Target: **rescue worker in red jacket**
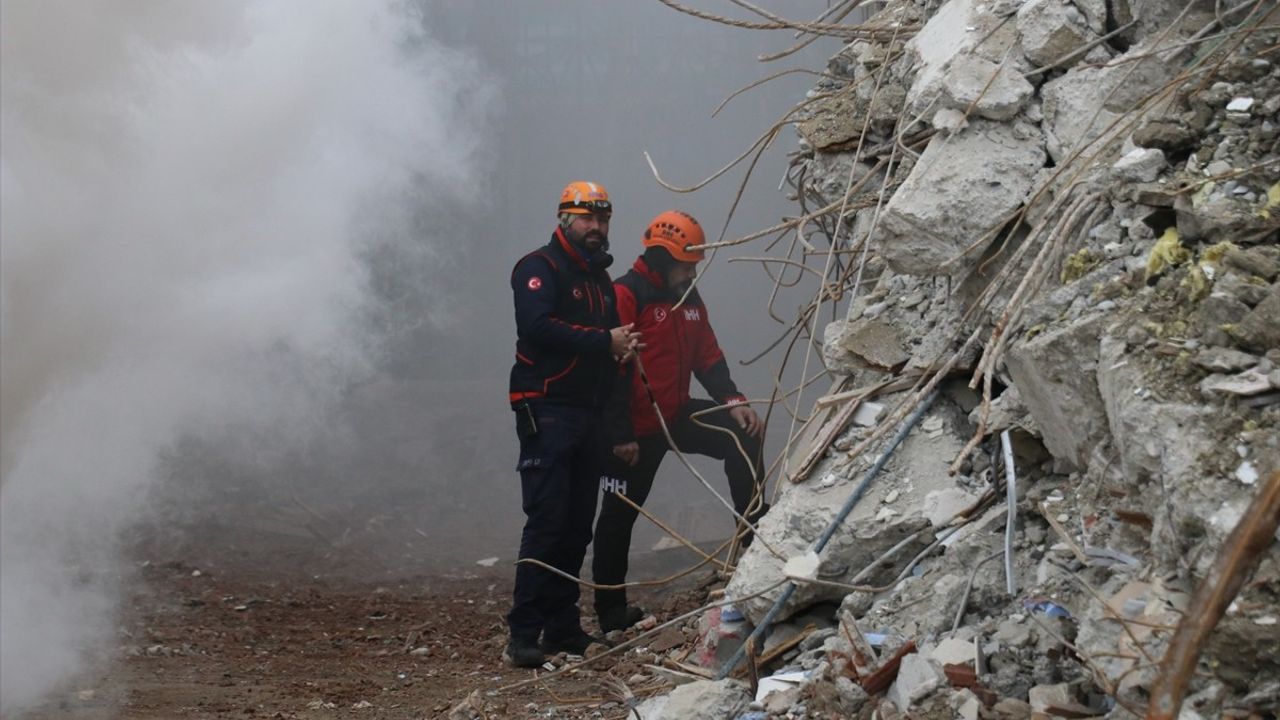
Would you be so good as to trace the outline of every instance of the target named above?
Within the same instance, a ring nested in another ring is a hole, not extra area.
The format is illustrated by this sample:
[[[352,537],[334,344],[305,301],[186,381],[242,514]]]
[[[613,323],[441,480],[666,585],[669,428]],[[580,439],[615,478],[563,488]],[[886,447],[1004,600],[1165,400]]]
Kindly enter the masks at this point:
[[[510,376],[510,402],[516,414],[523,510],[526,515],[518,557],[536,559],[571,576],[578,576],[591,538],[598,484],[611,442],[603,434],[602,410],[619,377],[619,362],[627,360],[637,345],[638,335],[618,320],[615,295],[609,275],[608,231],[612,208],[606,189],[593,182],[573,182],[564,189],[559,207],[559,223],[549,243],[518,260],[511,275],[517,331],[516,356]],[[518,563],[509,621],[510,641],[506,652],[515,666],[538,667],[545,661],[544,653],[583,653],[594,639],[580,627],[579,584],[532,564]]]
[[[698,291],[693,290],[679,307],[675,307],[691,285],[704,252],[687,248],[704,243],[704,233],[695,218],[676,210],[657,215],[643,234],[644,251],[631,270],[615,283],[620,323],[633,324],[645,340],[640,355],[653,396],[677,446],[684,453],[705,455],[723,461],[735,510],[753,522],[766,508],[758,495],[759,457],[764,424],[735,386]],[[611,450],[614,456],[601,483],[603,498],[594,541],[593,581],[601,586],[625,583],[631,535],[638,512],[613,494],[616,490],[638,505],[643,505],[669,446],[639,372],[630,372],[630,392],[616,396],[611,415],[621,414],[631,433],[622,432]],[[595,607],[602,632],[629,627],[643,617],[643,610],[627,605],[625,590],[596,590]],[[690,399],[691,376],[696,377],[712,399]],[[731,432],[699,426],[690,415],[726,403],[730,407],[699,416],[699,421]],[[746,458],[734,442],[735,436],[745,452]]]

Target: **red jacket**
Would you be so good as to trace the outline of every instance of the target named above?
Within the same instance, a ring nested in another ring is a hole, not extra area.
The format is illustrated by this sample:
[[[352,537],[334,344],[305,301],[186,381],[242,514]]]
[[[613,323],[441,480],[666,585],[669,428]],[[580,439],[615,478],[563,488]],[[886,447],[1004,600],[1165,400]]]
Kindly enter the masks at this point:
[[[641,353],[641,360],[658,405],[669,426],[690,399],[691,375],[696,376],[703,387],[716,402],[733,404],[746,401],[731,379],[728,366],[709,321],[706,308],[695,289],[678,310],[671,310],[680,297],[666,288],[664,279],[639,257],[631,270],[615,282],[619,320],[623,325],[634,322],[645,348]],[[632,372],[630,397],[618,399],[628,403],[632,436],[618,441],[662,432],[639,374]]]

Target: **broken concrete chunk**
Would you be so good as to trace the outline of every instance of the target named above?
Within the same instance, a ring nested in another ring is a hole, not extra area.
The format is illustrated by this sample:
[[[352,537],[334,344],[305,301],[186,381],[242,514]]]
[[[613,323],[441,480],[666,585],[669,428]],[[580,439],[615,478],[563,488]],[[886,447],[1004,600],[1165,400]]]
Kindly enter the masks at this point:
[[[949,275],[962,276],[979,261],[983,248],[994,239],[995,229],[1025,201],[1036,174],[1046,161],[1039,132],[1024,123],[998,124],[990,120],[974,119],[969,127],[949,137],[933,139],[906,180],[888,203],[878,231],[884,255],[891,268],[900,273],[923,276]]]
[[[911,358],[904,348],[901,336],[897,328],[877,319],[864,318],[846,323],[834,322],[828,325],[824,345],[824,354],[851,356],[864,365],[881,368],[896,368]]]
[[[852,420],[855,425],[866,427],[874,426],[878,423],[885,409],[883,404],[870,401],[862,401],[855,411]]]
[[[1117,161],[1113,166],[1113,171],[1116,177],[1121,180],[1136,182],[1153,182],[1167,164],[1163,151],[1151,148],[1135,148]]]
[[[1045,83],[1041,90],[1047,148],[1055,162],[1060,162],[1105,132],[1116,132],[1113,124],[1121,113],[1128,111],[1146,94],[1164,85],[1173,75],[1172,65],[1148,56],[1151,48],[1139,44],[1106,67],[1082,68]]]
[[[1159,149],[1167,153],[1175,153],[1194,148],[1199,142],[1201,134],[1181,121],[1169,119],[1158,119],[1149,121],[1143,125],[1134,133],[1133,140],[1135,144],[1141,147]]]
[[[923,513],[933,527],[939,527],[948,523],[959,513],[975,504],[982,497],[976,494],[972,494],[958,487],[952,487],[931,492],[925,496],[922,508]]]
[[[940,108],[934,115],[931,123],[935,129],[951,133],[956,132],[968,126],[968,122],[963,112],[953,108]]]
[[[956,56],[946,69],[941,81],[942,103],[960,111],[970,110],[973,115],[996,120],[1007,120],[1015,117],[1034,92],[1034,87],[1007,63],[999,64],[968,54]]]
[[[1240,371],[1258,364],[1259,358],[1253,355],[1232,349],[1220,347],[1208,347],[1200,350],[1194,358],[1195,364],[1210,371],[1218,373],[1228,373]]]
[[[899,710],[906,711],[917,701],[927,696],[943,684],[945,677],[940,669],[931,661],[918,653],[911,653],[901,659],[898,675],[886,696]]]
[[[1229,376],[1217,374],[1210,375],[1201,382],[1200,386],[1201,392],[1207,394],[1216,393],[1243,396],[1250,396],[1270,390],[1271,385],[1266,375],[1254,369],[1250,369],[1235,375]]]
[[[736,717],[750,705],[752,698],[746,685],[738,680],[725,679],[717,681],[697,681],[679,686],[668,695],[646,701],[636,708],[643,720],[719,720]]]
[[[960,55],[972,53],[997,63],[1017,41],[1017,32],[1012,23],[1005,23],[980,0],[948,0],[907,44],[907,50],[917,58],[915,79],[907,92],[907,101],[914,112],[921,112],[938,97],[942,78],[947,64]]]
[[[1042,431],[1044,444],[1054,456],[1081,470],[1087,467],[1091,449],[1107,437],[1108,425],[1103,403],[1092,368],[1096,367],[1097,344],[1103,321],[1101,316],[1093,315],[1011,345],[1007,357],[1008,369],[1022,395],[1022,399]]]
[[[1027,58],[1040,67],[1062,60],[1060,67],[1069,67],[1083,58],[1083,52],[1064,60],[1062,59],[1082,48],[1094,37],[1084,16],[1075,6],[1064,0],[1030,0],[1019,9],[1016,20],[1023,51]]]

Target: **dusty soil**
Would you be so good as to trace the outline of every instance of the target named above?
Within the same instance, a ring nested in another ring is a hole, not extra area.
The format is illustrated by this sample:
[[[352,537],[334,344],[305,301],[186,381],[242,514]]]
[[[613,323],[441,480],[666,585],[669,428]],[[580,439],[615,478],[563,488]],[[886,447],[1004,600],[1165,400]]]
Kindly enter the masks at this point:
[[[450,709],[479,690],[489,717],[574,717],[623,718],[629,713],[610,677],[626,680],[637,672],[645,658],[633,652],[599,662],[595,668],[492,696],[486,692],[535,677],[533,671],[512,668],[502,660],[512,570],[502,565],[451,571],[379,584],[305,575],[285,561],[272,562],[259,557],[241,569],[180,560],[139,563],[114,647],[97,670],[83,675],[40,707],[22,715],[29,720],[135,718],[365,718],[372,719],[448,717]],[[686,583],[683,590],[638,595],[664,619],[696,606],[705,594]],[[662,566],[687,561],[687,557],[659,559],[659,553],[636,559],[639,572],[661,572]],[[648,687],[633,687],[641,697],[666,689],[650,682]],[[559,667],[568,660],[562,654],[551,662]]]

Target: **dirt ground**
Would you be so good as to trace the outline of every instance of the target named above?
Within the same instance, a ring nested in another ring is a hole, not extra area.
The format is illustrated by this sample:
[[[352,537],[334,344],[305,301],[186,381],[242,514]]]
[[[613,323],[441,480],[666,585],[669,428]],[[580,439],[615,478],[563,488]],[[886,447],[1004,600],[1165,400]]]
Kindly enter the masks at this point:
[[[501,657],[506,639],[503,617],[508,608],[513,570],[505,565],[434,571],[428,575],[374,583],[305,574],[286,554],[266,563],[259,557],[242,568],[190,560],[139,561],[118,632],[118,642],[96,670],[85,674],[41,706],[20,716],[25,720],[103,720],[119,718],[366,718],[370,720],[448,717],[450,709],[478,690],[488,717],[624,718],[630,714],[620,689],[610,678],[632,681],[629,689],[641,697],[669,688],[649,675],[642,684],[636,675],[647,657],[634,651],[600,661],[594,668],[495,695],[486,692],[535,677],[535,672],[509,667]],[[637,596],[663,620],[699,605],[706,592],[693,586],[710,578],[704,572],[680,587]],[[662,558],[671,551],[636,558],[636,573],[660,573],[668,566],[689,562],[687,556]],[[562,654],[551,662],[560,667],[568,660]]]

